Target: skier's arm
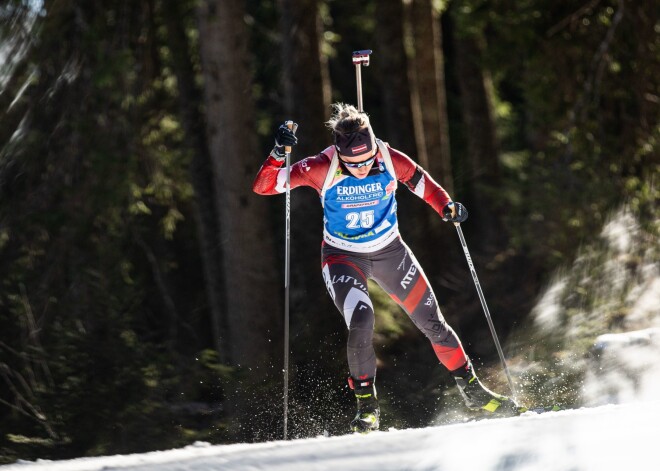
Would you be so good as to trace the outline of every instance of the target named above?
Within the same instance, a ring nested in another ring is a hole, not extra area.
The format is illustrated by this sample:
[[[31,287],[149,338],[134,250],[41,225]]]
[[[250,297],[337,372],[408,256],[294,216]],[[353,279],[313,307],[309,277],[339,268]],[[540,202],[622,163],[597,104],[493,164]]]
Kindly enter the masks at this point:
[[[271,195],[286,192],[286,167],[282,168],[286,159],[285,149],[296,145],[298,140],[295,134],[295,129],[289,129],[288,121],[278,127],[275,136],[275,145],[267,159],[260,169],[253,183],[253,191],[262,195]],[[311,173],[310,161],[311,157],[291,165],[290,174],[290,181],[291,189],[301,186],[310,186],[316,188],[320,193],[321,184],[317,183],[320,178],[317,161],[315,171]]]
[[[398,180],[404,184],[416,195],[421,198],[435,210],[440,216],[444,217],[443,210],[452,200],[444,188],[435,181],[432,178],[422,167],[417,164],[405,154],[389,147],[389,149],[395,171]]]
[[[292,189],[302,186],[308,186],[313,188],[320,194],[323,183],[329,167],[329,158],[322,153],[321,154],[306,158],[291,165],[290,181]],[[279,194],[285,192],[286,176],[286,168],[284,167],[285,159],[280,159],[273,150],[260,169],[253,183],[253,191],[258,194],[263,195],[270,195]]]
[[[272,151],[258,172],[253,183],[253,191],[258,194],[265,195],[277,194],[283,192],[279,187],[283,185],[278,183],[278,176],[280,172],[280,168],[284,164],[284,160],[279,159],[273,155]]]

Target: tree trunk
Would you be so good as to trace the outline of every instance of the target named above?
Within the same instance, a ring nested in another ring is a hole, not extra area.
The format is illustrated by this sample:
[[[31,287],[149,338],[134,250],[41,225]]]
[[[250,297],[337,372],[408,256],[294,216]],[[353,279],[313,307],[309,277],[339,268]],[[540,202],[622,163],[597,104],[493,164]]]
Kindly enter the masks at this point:
[[[490,308],[492,313],[511,312],[511,306],[519,307],[524,301],[519,294],[524,283],[523,278],[530,274],[516,265],[516,260],[506,256],[508,234],[500,219],[501,214],[491,193],[500,190],[500,183],[497,142],[495,136],[495,129],[488,92],[488,75],[481,62],[482,52],[477,37],[471,32],[461,30],[460,23],[456,18],[456,5],[452,4],[446,18],[447,22],[449,49],[451,49],[458,90],[458,106],[462,121],[462,135],[465,141],[465,157],[455,163],[460,167],[457,172],[456,187],[461,189],[460,201],[466,204],[470,215],[464,230],[468,245]],[[472,352],[477,355],[495,355],[493,349],[480,339],[488,339],[488,332],[483,323],[483,313],[474,295],[466,291],[458,296],[457,301],[464,307],[457,325],[464,333],[464,342],[472,344]],[[500,321],[496,327],[501,339],[506,339],[507,330]],[[459,275],[463,284],[471,284],[470,276],[465,271]],[[500,293],[489,297],[489,293]]]
[[[467,157],[464,171],[465,185],[469,193],[469,209],[471,218],[485,241],[489,241],[491,246],[498,246],[503,236],[502,227],[499,220],[497,208],[493,204],[489,192],[497,189],[500,181],[498,154],[498,146],[496,138],[491,105],[487,90],[488,79],[479,63],[483,54],[476,37],[465,34],[456,34],[454,38],[455,58],[462,106],[461,107],[465,129],[464,133],[467,138]]]
[[[200,28],[200,50],[203,71],[207,129],[212,166],[222,258],[224,308],[227,321],[230,364],[250,369],[250,376],[254,380],[264,377],[275,353],[273,349],[280,337],[280,330],[277,326],[281,310],[280,295],[267,215],[267,200],[252,193],[251,185],[263,155],[255,146],[258,141],[255,128],[243,1],[234,0],[207,0],[200,3],[198,12]]]
[[[324,124],[325,119],[329,118],[331,97],[327,59],[321,50],[322,27],[317,0],[280,0],[282,39],[282,57],[284,100],[284,112],[301,125],[301,138],[299,144],[295,149],[297,155],[306,156],[317,152],[330,140],[330,134]]]
[[[408,58],[408,74],[410,86],[410,99],[417,153],[413,158],[441,185],[453,196],[453,180],[450,159],[446,104],[445,103],[443,53],[441,48],[440,25],[438,15],[430,0],[413,0],[404,4],[404,27]],[[444,261],[439,259],[437,247],[446,245],[452,242],[453,234],[442,226],[442,219],[427,206],[418,204],[415,200],[413,205],[406,206],[406,216],[413,221],[412,225],[406,227],[406,234],[410,234],[411,244],[415,249],[417,257],[421,260],[428,260],[425,264],[427,276],[433,279],[441,274],[439,267],[444,266]],[[428,244],[429,236],[433,238],[435,244]]]
[[[186,134],[186,143],[193,153],[190,171],[191,179],[195,194],[195,219],[200,250],[200,257],[204,272],[205,290],[208,300],[212,340],[221,362],[225,363],[229,355],[226,320],[223,315],[221,296],[222,288],[221,263],[219,236],[216,217],[217,211],[213,185],[211,161],[205,131],[205,124],[199,105],[202,101],[201,92],[195,83],[195,75],[189,52],[189,43],[181,19],[183,15],[177,1],[164,5],[163,12],[168,32],[167,37],[172,54],[177,81],[181,116]]]
[[[383,83],[382,92],[382,101],[386,128],[382,130],[375,130],[377,136],[383,135],[385,140],[391,145],[418,160],[418,154],[414,131],[411,104],[411,95],[405,92],[411,89],[407,73],[408,63],[404,46],[404,39],[403,17],[404,11],[402,2],[396,0],[381,3],[376,10],[376,19],[379,26],[376,38],[378,50],[374,57],[372,68],[376,67]]]
[[[433,6],[431,0],[412,0],[410,7],[411,34],[414,46],[411,71],[415,82],[413,98],[415,112],[414,115],[418,150],[421,164],[428,170],[430,174],[441,181],[443,186],[451,195],[453,191],[453,183],[451,166],[444,75],[444,64],[439,13]]]
[[[323,31],[317,0],[279,0],[281,12],[283,83],[286,117],[299,123],[298,135],[299,141],[292,154],[292,162],[319,152],[332,143],[332,136],[324,123],[330,116],[330,85],[328,65],[321,50]],[[336,332],[336,318],[335,308],[327,294],[321,273],[320,247],[322,235],[323,212],[316,192],[308,188],[295,190],[291,196],[291,336],[298,339],[291,347],[292,371],[299,377],[312,377],[318,374],[310,364],[317,364],[320,359],[319,350],[335,350],[324,343]],[[318,390],[309,391],[305,389],[311,386],[310,381],[297,381],[293,378],[291,387],[304,397],[312,397]],[[315,320],[310,325],[310,315]]]

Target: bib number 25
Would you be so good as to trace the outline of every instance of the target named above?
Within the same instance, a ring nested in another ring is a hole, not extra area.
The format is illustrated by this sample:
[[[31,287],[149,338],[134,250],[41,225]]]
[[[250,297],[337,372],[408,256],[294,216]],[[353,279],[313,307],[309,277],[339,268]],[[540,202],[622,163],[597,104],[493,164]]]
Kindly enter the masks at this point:
[[[350,229],[367,228],[371,228],[375,221],[374,214],[374,210],[366,210],[368,211],[355,212],[351,212],[346,215],[346,219],[348,222],[346,227]]]

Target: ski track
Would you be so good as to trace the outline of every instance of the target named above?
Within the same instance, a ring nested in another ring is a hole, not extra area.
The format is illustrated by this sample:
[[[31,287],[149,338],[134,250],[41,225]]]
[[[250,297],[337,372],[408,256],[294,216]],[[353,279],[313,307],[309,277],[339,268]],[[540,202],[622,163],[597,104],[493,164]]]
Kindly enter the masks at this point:
[[[612,405],[540,414],[528,413],[516,418],[504,418],[416,429],[382,431],[364,435],[360,434],[249,444],[215,445],[199,443],[180,449],[139,454],[55,461],[39,460],[35,462],[20,461],[16,464],[0,466],[0,471],[104,471],[119,470],[142,471],[224,471],[271,470],[275,471],[356,469],[362,471],[374,470],[457,471],[537,471],[541,470],[572,471],[605,471],[660,470],[660,401],[620,405]]]

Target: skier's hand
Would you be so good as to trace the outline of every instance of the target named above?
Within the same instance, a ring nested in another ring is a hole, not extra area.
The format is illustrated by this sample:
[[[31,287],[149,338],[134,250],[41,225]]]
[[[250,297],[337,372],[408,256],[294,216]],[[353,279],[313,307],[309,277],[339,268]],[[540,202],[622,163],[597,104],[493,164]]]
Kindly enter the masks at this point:
[[[280,126],[275,135],[275,146],[274,150],[278,157],[284,158],[285,153],[285,146],[294,146],[297,144],[298,140],[293,131],[287,127],[286,123],[281,125]]]
[[[442,212],[444,221],[455,223],[461,223],[468,219],[468,211],[461,203],[457,202],[450,202],[443,208]]]

